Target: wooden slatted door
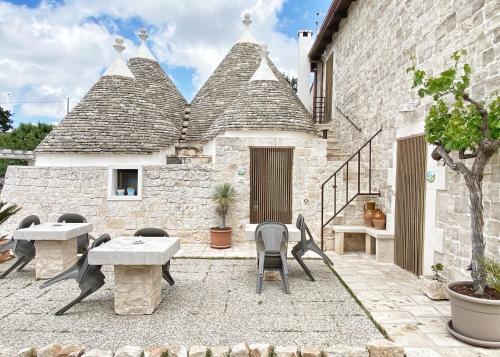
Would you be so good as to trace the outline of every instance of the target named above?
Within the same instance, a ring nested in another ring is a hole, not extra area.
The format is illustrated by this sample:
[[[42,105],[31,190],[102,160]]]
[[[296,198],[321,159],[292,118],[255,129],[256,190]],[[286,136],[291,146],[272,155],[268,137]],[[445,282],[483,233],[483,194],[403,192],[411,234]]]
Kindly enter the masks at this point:
[[[293,148],[271,147],[250,147],[250,223],[259,223],[265,220],[274,220],[286,224],[292,223],[292,177],[293,155]]]
[[[425,189],[426,155],[427,147],[424,136],[417,136],[399,140],[397,144],[396,194],[396,200],[395,213],[396,217],[395,226],[395,261],[397,265],[415,274],[422,275],[425,197]]]

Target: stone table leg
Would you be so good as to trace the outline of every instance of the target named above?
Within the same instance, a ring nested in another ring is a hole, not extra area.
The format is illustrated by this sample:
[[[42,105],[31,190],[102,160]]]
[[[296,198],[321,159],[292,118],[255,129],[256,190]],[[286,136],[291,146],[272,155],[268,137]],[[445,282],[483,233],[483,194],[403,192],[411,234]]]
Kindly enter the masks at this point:
[[[162,270],[160,265],[116,265],[114,268],[115,284],[114,291],[114,304],[115,312],[120,315],[151,314],[159,304],[161,300]]]
[[[380,263],[394,263],[394,239],[390,238],[379,238],[377,239],[376,240],[376,261]]]
[[[75,264],[77,259],[77,238],[66,240],[36,240],[35,243],[36,254],[35,258],[36,274],[36,279],[45,279],[52,278]]]

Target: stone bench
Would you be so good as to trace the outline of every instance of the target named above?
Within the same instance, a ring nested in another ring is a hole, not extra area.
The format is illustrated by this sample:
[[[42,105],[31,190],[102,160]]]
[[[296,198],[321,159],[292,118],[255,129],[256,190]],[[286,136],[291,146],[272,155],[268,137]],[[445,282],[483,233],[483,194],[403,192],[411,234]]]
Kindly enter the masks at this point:
[[[387,263],[394,263],[394,233],[386,230],[378,230],[372,227],[360,226],[343,226],[333,226],[333,230],[335,233],[335,252],[340,255],[344,254],[344,238],[345,233],[361,234],[365,234],[365,251],[367,255],[376,254],[376,262]]]

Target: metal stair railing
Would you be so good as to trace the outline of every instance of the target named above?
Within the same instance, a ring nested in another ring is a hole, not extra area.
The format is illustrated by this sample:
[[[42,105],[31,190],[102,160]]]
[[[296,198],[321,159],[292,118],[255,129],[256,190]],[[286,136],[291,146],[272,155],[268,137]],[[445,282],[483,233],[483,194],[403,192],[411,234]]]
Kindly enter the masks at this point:
[[[372,180],[372,140],[383,130],[381,128],[371,137],[355,152],[330,176],[322,183],[321,190],[321,249],[324,250],[324,229],[334,218],[358,196],[380,196],[380,192],[372,192],[371,182]],[[334,212],[332,217],[330,217],[325,223],[325,211],[325,199],[324,195],[325,191],[325,186],[333,179]],[[346,185],[345,204],[343,204],[341,208],[337,210],[337,174],[346,167],[346,175],[345,179]],[[368,192],[361,192],[361,151],[368,146]],[[349,198],[349,162],[355,158],[357,158],[357,190],[353,196]]]

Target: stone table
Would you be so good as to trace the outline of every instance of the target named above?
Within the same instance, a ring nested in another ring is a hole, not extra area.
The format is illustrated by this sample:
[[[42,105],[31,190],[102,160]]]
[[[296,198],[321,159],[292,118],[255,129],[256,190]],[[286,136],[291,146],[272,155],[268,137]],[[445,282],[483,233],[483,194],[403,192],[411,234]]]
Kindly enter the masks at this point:
[[[35,241],[36,256],[35,257],[36,279],[47,279],[53,277],[72,266],[77,261],[77,237],[91,232],[93,228],[92,223],[44,223],[27,228],[16,230],[12,238],[19,240],[24,240]]]
[[[159,304],[161,300],[162,268],[177,252],[180,248],[180,238],[168,237],[118,237],[89,251],[88,260],[90,265],[113,265],[115,278],[114,295],[114,309],[117,314],[123,315],[151,314]]]

